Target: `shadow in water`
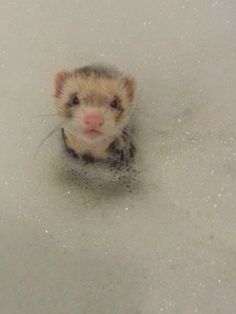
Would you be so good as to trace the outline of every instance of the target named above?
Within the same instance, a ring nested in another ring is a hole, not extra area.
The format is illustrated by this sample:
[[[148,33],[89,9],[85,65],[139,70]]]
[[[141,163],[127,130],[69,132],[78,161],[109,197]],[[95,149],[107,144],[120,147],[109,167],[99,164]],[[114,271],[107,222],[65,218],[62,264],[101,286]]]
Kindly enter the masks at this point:
[[[87,164],[79,160],[72,160],[68,157],[63,159],[61,165],[56,167],[56,173],[59,177],[59,181],[65,186],[65,185],[69,188],[78,191],[81,196],[86,199],[90,198],[90,201],[96,201],[97,204],[105,200],[124,197],[125,195],[138,194],[141,188],[140,183],[140,172],[137,168],[135,163],[123,168],[112,167],[108,164],[104,163],[96,163]]]

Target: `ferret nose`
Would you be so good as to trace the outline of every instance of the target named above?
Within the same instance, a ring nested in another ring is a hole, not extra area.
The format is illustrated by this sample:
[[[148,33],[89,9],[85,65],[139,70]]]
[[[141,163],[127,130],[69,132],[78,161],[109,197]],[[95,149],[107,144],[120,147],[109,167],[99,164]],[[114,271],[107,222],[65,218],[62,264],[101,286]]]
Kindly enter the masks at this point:
[[[101,127],[102,126],[104,122],[103,118],[100,114],[96,113],[90,113],[86,115],[85,116],[83,120],[84,124],[88,127],[95,128]]]

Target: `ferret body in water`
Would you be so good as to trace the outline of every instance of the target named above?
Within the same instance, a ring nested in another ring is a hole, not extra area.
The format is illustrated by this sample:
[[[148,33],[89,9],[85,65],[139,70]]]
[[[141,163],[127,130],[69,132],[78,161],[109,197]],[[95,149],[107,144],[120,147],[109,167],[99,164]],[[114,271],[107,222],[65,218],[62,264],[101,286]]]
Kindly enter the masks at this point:
[[[55,89],[54,94],[58,114],[62,121],[62,133],[66,149],[73,157],[85,159],[86,161],[103,160],[112,160],[115,162],[126,162],[134,156],[135,149],[128,131],[128,123],[132,112],[135,87],[135,82],[132,77],[124,75],[116,70],[102,66],[97,66],[93,65],[77,69],[73,71],[62,71],[56,74],[54,80]]]

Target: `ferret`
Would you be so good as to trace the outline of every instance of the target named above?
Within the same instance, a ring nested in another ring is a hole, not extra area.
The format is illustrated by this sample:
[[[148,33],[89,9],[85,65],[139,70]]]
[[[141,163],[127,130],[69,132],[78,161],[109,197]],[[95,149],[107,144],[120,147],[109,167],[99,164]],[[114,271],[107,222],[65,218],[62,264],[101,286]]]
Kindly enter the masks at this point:
[[[61,71],[56,74],[54,78],[54,96],[58,114],[62,123],[62,136],[66,150],[73,158],[80,158],[86,161],[107,160],[112,160],[115,162],[126,162],[134,157],[135,149],[128,131],[128,123],[133,110],[133,102],[135,90],[135,81],[133,77],[125,75],[115,69],[109,67],[98,65],[92,65],[69,71]]]

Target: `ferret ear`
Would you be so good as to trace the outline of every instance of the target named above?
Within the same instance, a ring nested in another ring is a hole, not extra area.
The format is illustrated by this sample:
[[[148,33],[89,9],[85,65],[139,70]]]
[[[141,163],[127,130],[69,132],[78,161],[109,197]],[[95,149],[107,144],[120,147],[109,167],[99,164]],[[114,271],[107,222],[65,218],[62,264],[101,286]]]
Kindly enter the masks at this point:
[[[129,76],[125,77],[124,78],[124,86],[126,90],[128,98],[130,98],[132,100],[134,97],[135,90],[136,84],[135,79],[133,77]]]
[[[57,97],[61,94],[63,86],[67,77],[68,77],[68,73],[65,71],[61,71],[57,73],[56,73],[54,77],[54,96]]]

